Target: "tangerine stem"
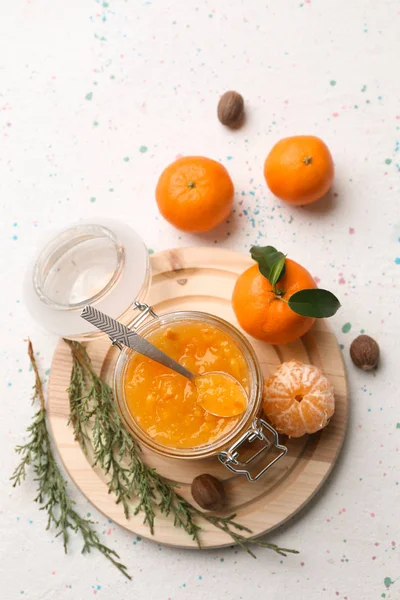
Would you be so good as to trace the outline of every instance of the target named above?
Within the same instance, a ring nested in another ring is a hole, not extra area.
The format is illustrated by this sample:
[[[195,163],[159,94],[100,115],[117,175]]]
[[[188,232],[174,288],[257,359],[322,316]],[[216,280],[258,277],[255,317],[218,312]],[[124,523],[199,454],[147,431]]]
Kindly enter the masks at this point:
[[[312,162],[312,157],[305,157],[303,160],[303,162],[307,165],[311,164]]]
[[[191,181],[188,182],[188,187],[192,189],[196,187],[196,186],[195,182]]]

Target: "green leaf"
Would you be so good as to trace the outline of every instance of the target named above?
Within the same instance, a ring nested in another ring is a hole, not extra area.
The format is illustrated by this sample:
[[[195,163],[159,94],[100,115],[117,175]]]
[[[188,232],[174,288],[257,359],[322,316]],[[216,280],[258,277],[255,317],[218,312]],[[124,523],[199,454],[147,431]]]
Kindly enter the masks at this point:
[[[262,257],[272,252],[275,253],[277,252],[276,248],[269,246],[262,247],[256,246],[252,246],[250,250],[251,255],[253,259],[257,261],[257,258]]]
[[[269,280],[270,280],[270,272],[274,264],[279,261],[283,258],[284,260],[285,256],[282,252],[277,251],[275,247],[269,246],[262,247],[254,246],[249,250],[253,259],[258,263],[261,274]],[[277,281],[284,275],[285,271],[285,263],[280,271],[280,275]]]
[[[269,279],[272,286],[275,286],[276,284],[279,280],[282,274],[282,272],[285,267],[285,258],[284,256],[281,258],[273,264],[270,270],[270,274]]]
[[[288,303],[290,308],[295,312],[303,316],[307,316],[317,318],[326,318],[334,315],[341,306],[339,301],[333,293],[323,289],[307,289],[294,293],[289,299]]]

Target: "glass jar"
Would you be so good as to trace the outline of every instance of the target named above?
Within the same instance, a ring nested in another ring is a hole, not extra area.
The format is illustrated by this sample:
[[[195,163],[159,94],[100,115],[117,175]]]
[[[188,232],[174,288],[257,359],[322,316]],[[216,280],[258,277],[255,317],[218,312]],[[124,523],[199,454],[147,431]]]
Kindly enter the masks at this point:
[[[197,459],[217,456],[222,463],[233,472],[245,474],[250,481],[258,479],[280,458],[286,453],[287,449],[279,444],[278,433],[259,416],[261,411],[262,401],[263,375],[256,355],[251,345],[241,332],[228,322],[211,314],[194,311],[173,312],[159,316],[154,313],[151,308],[144,304],[137,303],[137,308],[143,312],[128,326],[145,338],[159,328],[180,323],[199,322],[219,328],[233,340],[241,352],[247,364],[249,382],[248,387],[248,407],[232,430],[211,443],[191,448],[180,448],[165,446],[152,439],[136,422],[128,408],[124,390],[124,381],[129,359],[134,351],[122,346],[114,372],[114,394],[120,415],[125,425],[135,439],[144,446],[165,457],[180,459]],[[250,472],[248,465],[271,447],[275,446],[279,451],[279,455],[265,465],[255,474]],[[240,449],[245,442],[253,442],[257,440],[262,442],[244,463],[240,458]],[[146,319],[150,314],[151,320]]]
[[[151,273],[149,256],[145,245],[139,235],[127,225],[112,219],[98,219],[90,222],[82,221],[58,233],[48,241],[35,257],[27,271],[24,287],[25,302],[30,313],[44,328],[66,338],[82,340],[92,339],[104,335],[93,326],[82,319],[80,315],[84,305],[91,305],[127,325],[132,319],[132,304],[133,300],[144,301],[150,285]]]

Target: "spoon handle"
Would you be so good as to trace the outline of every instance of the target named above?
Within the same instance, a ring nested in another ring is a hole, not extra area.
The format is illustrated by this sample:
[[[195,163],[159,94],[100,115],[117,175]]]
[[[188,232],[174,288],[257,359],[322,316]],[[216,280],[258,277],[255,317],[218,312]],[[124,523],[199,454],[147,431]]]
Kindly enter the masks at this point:
[[[118,343],[122,344],[178,373],[192,381],[195,376],[190,371],[145,339],[119,322],[89,305],[86,305],[80,316],[108,335],[113,343]]]

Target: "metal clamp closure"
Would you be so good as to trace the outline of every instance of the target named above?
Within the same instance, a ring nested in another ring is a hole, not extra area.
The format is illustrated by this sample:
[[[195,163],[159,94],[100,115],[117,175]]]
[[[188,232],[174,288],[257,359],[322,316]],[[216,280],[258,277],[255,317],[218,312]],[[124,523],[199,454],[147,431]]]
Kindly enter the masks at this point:
[[[287,453],[287,448],[279,443],[279,437],[277,431],[263,419],[255,418],[252,423],[251,427],[228,449],[219,453],[218,457],[221,463],[234,473],[245,474],[247,478],[250,482],[256,481],[281,458]],[[270,462],[254,475],[250,471],[247,466],[254,461],[261,455],[271,449],[273,446],[281,452],[270,461]],[[240,459],[240,454],[237,450],[247,441],[251,443],[257,440],[264,441],[264,445],[253,454],[243,463]],[[270,439],[266,434],[265,431],[272,435],[272,444]]]
[[[141,302],[135,301],[133,305],[135,310],[139,310],[140,314],[133,320],[129,327],[129,328],[134,330],[138,327],[145,321],[148,316],[150,316],[155,319],[159,316],[153,311],[153,307]]]

